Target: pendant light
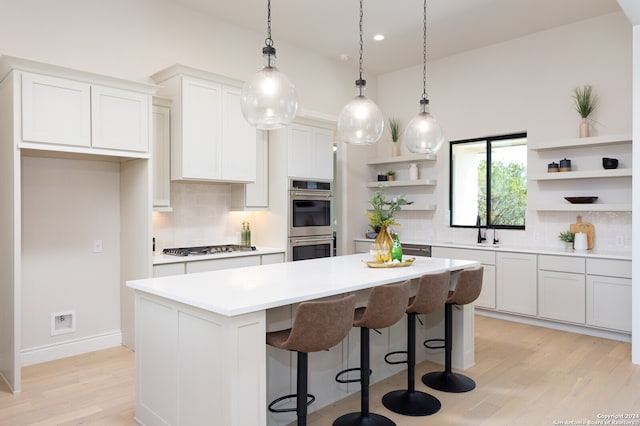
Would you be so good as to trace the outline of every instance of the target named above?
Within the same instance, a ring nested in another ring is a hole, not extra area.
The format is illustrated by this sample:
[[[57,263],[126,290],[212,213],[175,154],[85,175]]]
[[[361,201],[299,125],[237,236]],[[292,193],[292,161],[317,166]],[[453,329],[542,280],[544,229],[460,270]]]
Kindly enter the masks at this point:
[[[409,123],[405,129],[404,136],[405,144],[409,150],[414,153],[425,154],[435,154],[440,148],[444,141],[443,131],[441,127],[429,112],[429,100],[426,91],[426,0],[424,0],[423,21],[423,93],[420,102],[420,107],[419,112]]]
[[[366,82],[362,77],[363,69],[363,0],[360,0],[360,10],[359,33],[360,40],[359,61],[359,79],[355,81],[357,96],[342,108],[338,118],[337,129],[337,139],[347,143],[364,145],[376,143],[382,135],[384,127],[384,120],[381,112],[377,105],[365,96]]]
[[[295,88],[287,76],[280,72],[275,65],[276,53],[271,36],[271,11],[270,0],[268,0],[268,15],[267,36],[263,50],[263,68],[244,84],[241,95],[241,109],[246,120],[253,126],[259,129],[266,130],[275,129],[287,126],[294,120],[298,108],[297,95]]]

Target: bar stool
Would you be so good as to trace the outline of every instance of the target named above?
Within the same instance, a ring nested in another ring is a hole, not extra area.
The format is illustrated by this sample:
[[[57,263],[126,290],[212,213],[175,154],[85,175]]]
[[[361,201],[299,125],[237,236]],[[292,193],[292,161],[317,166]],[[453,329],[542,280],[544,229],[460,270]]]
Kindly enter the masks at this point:
[[[276,348],[297,351],[297,378],[296,393],[280,397],[271,402],[268,407],[269,411],[277,413],[297,411],[297,426],[306,426],[307,414],[307,406],[316,400],[313,395],[308,394],[308,353],[326,350],[341,342],[348,334],[352,326],[354,316],[355,296],[351,295],[344,298],[329,301],[307,302],[299,303],[292,327],[284,330],[266,333],[266,343]],[[279,409],[273,407],[278,403],[296,396],[296,408]]]
[[[370,358],[370,329],[386,328],[396,323],[401,319],[405,312],[409,298],[411,280],[398,284],[391,284],[374,287],[369,294],[367,306],[355,309],[353,327],[360,327],[360,367],[347,369],[342,371],[336,375],[336,381],[341,383],[360,382],[361,386],[361,411],[345,414],[334,421],[333,426],[354,426],[358,425],[377,426],[395,426],[395,423],[386,417],[369,411]],[[360,371],[360,379],[347,380],[339,378],[340,376],[351,371]]]
[[[432,349],[445,349],[445,371],[433,372],[425,374],[422,378],[422,382],[426,385],[434,389],[446,392],[457,393],[466,392],[475,388],[475,382],[471,379],[461,374],[452,372],[451,360],[452,350],[452,309],[453,305],[463,305],[471,303],[477,299],[482,289],[483,267],[474,269],[461,271],[456,282],[455,290],[450,292],[445,307],[445,339],[430,339],[424,342],[425,347]],[[444,342],[444,345],[436,346],[429,345],[432,342]]]
[[[424,416],[436,413],[441,407],[440,400],[429,394],[415,390],[415,376],[416,314],[428,314],[436,311],[444,305],[447,299],[450,285],[450,273],[447,271],[442,273],[425,275],[420,278],[417,289],[416,295],[409,300],[409,304],[406,309],[407,317],[407,351],[399,351],[388,353],[385,357],[385,361],[390,364],[396,364],[407,363],[407,379],[408,385],[406,390],[398,390],[390,392],[384,395],[382,401],[384,406],[390,410],[400,414],[411,416]],[[389,361],[390,356],[403,353],[407,355],[407,359],[402,361]]]

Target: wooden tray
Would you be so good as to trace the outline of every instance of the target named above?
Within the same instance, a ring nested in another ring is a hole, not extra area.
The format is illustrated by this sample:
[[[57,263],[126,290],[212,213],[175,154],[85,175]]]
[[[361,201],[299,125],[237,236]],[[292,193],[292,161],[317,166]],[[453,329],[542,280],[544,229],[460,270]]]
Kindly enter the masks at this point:
[[[415,258],[410,258],[397,263],[391,262],[386,262],[388,263],[383,262],[367,261],[366,263],[368,267],[373,268],[388,268],[403,267],[410,266],[415,260]]]

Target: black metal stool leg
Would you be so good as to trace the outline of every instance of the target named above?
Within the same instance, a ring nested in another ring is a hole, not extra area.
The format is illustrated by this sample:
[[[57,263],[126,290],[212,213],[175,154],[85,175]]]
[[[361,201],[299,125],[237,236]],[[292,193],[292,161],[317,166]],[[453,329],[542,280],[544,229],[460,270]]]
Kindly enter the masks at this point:
[[[452,303],[446,303],[445,308],[445,371],[427,373],[422,378],[422,382],[426,385],[434,389],[446,392],[457,393],[467,392],[473,390],[476,386],[473,380],[461,374],[452,372],[452,340],[453,336],[452,327]]]
[[[416,317],[416,313],[408,313],[408,319],[407,334],[408,340],[407,361],[408,365],[407,372],[408,386],[408,390],[399,390],[390,392],[384,395],[382,401],[384,406],[390,410],[400,414],[411,416],[426,416],[436,413],[441,408],[441,404],[439,400],[433,396],[423,392],[415,390],[415,373]]]
[[[370,376],[368,373],[370,369],[370,329],[361,326],[360,331],[360,372],[361,394],[361,411],[353,413],[345,414],[334,421],[333,426],[397,426],[394,422],[384,416],[369,412],[369,396]],[[365,374],[362,372],[368,372]]]

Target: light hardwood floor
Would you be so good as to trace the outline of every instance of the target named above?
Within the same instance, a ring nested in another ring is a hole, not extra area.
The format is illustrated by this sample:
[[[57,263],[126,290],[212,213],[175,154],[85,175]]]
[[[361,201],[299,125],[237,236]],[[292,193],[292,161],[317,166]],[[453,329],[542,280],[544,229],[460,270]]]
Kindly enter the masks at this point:
[[[417,367],[416,389],[428,391],[442,401],[442,409],[433,416],[412,418],[397,415],[388,411],[378,402],[388,390],[406,387],[406,375],[399,374],[371,388],[372,411],[388,416],[399,425],[518,425],[533,426],[561,424],[556,422],[572,421],[574,425],[602,420],[605,415],[640,415],[640,366],[630,364],[630,344],[476,316],[476,365],[464,373],[476,379],[477,387],[472,393],[448,394],[426,388],[418,379],[423,373],[439,369],[435,364],[423,363]],[[0,425],[133,425],[134,378],[133,353],[125,348],[115,348],[23,368],[23,393],[12,396],[4,386],[0,386]],[[312,414],[309,419],[309,426],[331,425],[333,420],[341,414],[359,410],[359,393]],[[633,425],[640,425],[640,418],[626,420]],[[203,425],[226,426],[204,422]]]

